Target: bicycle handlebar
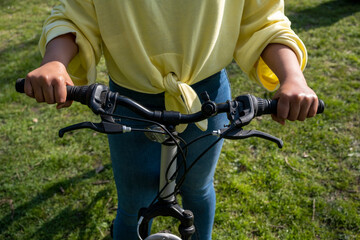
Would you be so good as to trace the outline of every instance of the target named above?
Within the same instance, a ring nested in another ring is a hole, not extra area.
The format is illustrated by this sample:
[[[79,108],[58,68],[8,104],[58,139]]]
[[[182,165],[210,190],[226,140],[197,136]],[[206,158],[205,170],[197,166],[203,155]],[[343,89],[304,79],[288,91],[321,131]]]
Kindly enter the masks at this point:
[[[222,138],[231,139],[242,139],[252,137],[259,137],[276,143],[280,149],[283,145],[282,140],[266,133],[255,130],[243,130],[242,127],[250,123],[253,118],[266,114],[276,114],[278,100],[261,99],[249,94],[236,97],[234,100],[223,103],[216,103],[211,101],[206,91],[199,96],[203,101],[200,112],[189,114],[184,114],[172,111],[153,111],[148,109],[127,97],[119,95],[117,92],[111,92],[107,86],[99,84],[93,84],[88,86],[66,86],[67,90],[67,101],[76,101],[88,106],[95,114],[101,114],[102,122],[98,123],[86,122],[77,124],[64,128],[59,131],[59,136],[62,137],[65,132],[83,128],[90,128],[99,132],[110,134],[113,133],[121,133],[131,131],[131,129],[119,123],[117,123],[112,119],[113,113],[117,105],[122,105],[133,111],[146,119],[165,125],[165,129],[169,136],[175,137],[170,131],[166,130],[179,124],[197,122],[206,119],[219,113],[226,113],[231,124],[221,129],[216,130],[211,133],[220,137],[197,158],[188,168],[184,167],[186,171],[182,179],[184,179],[185,175],[204,154]],[[156,205],[152,205],[139,215],[142,219],[138,226],[138,235],[147,237],[149,220],[156,216],[164,214],[163,209],[167,210],[165,216],[180,216],[181,224],[179,229],[182,235],[185,231],[191,236],[195,230],[192,223],[193,217],[184,211],[177,209],[177,202],[167,202],[165,206],[159,200],[156,204],[161,203],[159,209]],[[15,86],[17,92],[24,93],[25,79],[17,79]],[[319,99],[319,106],[316,113],[322,113],[325,107],[324,102]],[[172,215],[172,208],[176,214]],[[107,116],[111,116],[110,122]]]
[[[113,110],[114,106],[118,104],[122,105],[137,113],[146,119],[156,121],[163,124],[169,124],[173,125],[190,123],[200,121],[208,118],[218,113],[227,112],[228,114],[229,120],[234,120],[239,119],[242,126],[246,125],[255,117],[267,114],[276,114],[277,110],[277,100],[264,99],[255,97],[251,95],[243,95],[238,97],[233,101],[229,101],[225,103],[219,103],[217,104],[211,101],[206,93],[201,95],[201,97],[204,101],[201,111],[193,114],[182,114],[178,112],[170,111],[153,111],[146,108],[129,98],[110,91],[107,86],[99,84],[93,84],[86,86],[67,86],[67,100],[71,100],[76,101],[88,106],[92,109],[94,113],[99,114],[105,113],[106,110]],[[17,79],[15,86],[17,92],[24,93],[24,89],[25,79]],[[319,99],[317,113],[321,113],[324,111],[325,105],[323,101]]]

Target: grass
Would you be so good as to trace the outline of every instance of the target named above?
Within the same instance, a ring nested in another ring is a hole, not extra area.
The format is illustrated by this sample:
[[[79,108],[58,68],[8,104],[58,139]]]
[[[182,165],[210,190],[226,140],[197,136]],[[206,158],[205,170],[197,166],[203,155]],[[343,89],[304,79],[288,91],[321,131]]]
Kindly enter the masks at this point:
[[[360,5],[350,1],[308,0],[286,1],[286,10],[295,30],[306,44],[309,52],[309,61],[305,74],[309,84],[327,104],[325,113],[304,123],[288,122],[284,128],[265,117],[252,122],[247,128],[265,131],[282,139],[285,144],[283,149],[277,149],[276,145],[259,139],[250,139],[242,141],[226,141],[215,176],[217,196],[217,205],[213,239],[360,239],[360,104]],[[59,128],[82,121],[99,121],[86,107],[75,104],[69,109],[58,111],[52,106],[37,103],[33,100],[14,92],[14,81],[39,65],[41,59],[37,49],[37,45],[42,23],[56,1],[25,0],[2,0],[0,4],[0,204],[0,239],[109,239],[109,226],[115,215],[116,203],[116,193],[113,181],[106,136],[86,131],[73,132],[61,139],[56,136]],[[231,63],[228,67],[234,96],[248,92],[261,97],[271,97],[272,93],[268,93],[247,79],[235,65]],[[154,223],[156,229],[175,225],[172,221],[161,220]],[[106,72],[103,63],[99,66],[99,81],[106,82]]]

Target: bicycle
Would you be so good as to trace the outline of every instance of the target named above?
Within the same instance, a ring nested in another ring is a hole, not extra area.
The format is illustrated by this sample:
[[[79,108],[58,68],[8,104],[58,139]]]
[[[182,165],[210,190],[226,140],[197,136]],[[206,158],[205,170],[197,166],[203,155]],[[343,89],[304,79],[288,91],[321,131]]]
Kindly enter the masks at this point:
[[[149,206],[139,210],[137,232],[140,240],[190,240],[195,231],[194,222],[194,217],[191,211],[182,209],[176,200],[176,195],[187,173],[206,152],[222,138],[235,140],[256,137],[275,142],[280,149],[283,145],[282,140],[269,134],[256,130],[244,130],[243,127],[247,125],[256,117],[266,114],[276,114],[277,100],[261,99],[249,94],[238,96],[234,100],[223,103],[216,103],[210,100],[206,92],[200,94],[203,101],[201,111],[193,114],[183,114],[171,111],[152,111],[127,97],[118,94],[109,90],[107,86],[99,84],[94,84],[87,86],[67,86],[67,100],[73,100],[88,106],[93,112],[101,117],[101,122],[97,123],[89,122],[80,123],[63,128],[59,132],[59,136],[63,137],[66,132],[84,128],[88,128],[98,132],[107,134],[124,133],[135,131],[144,131],[150,140],[161,143],[161,162],[159,192]],[[185,151],[187,146],[207,135],[200,136],[181,148],[180,143],[181,139],[177,135],[175,128],[178,124],[189,124],[209,118],[221,113],[226,113],[230,123],[222,129],[213,131],[211,135],[219,136],[217,140],[200,154],[189,167],[185,163]],[[157,233],[149,235],[149,222],[154,218],[159,216],[170,216],[180,220],[179,231],[181,238],[171,233]],[[143,119],[132,119],[138,121],[145,121],[154,125],[155,127],[143,129],[134,128],[117,123],[114,118],[127,118],[113,113],[117,105],[122,105],[140,115]],[[180,155],[182,159],[181,165],[185,170],[182,177],[175,183],[179,170],[177,159]],[[15,87],[18,92],[24,93],[24,79],[17,79]],[[323,113],[325,106],[324,101],[320,100],[317,113]]]

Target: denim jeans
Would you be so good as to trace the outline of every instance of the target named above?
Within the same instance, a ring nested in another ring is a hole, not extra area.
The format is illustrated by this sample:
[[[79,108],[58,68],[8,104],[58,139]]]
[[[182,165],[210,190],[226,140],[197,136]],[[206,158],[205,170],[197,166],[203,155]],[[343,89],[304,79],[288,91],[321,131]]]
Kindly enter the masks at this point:
[[[158,193],[160,165],[160,154],[161,144],[150,141],[142,132],[130,132],[132,133],[108,135],[113,170],[118,196],[118,207],[117,214],[114,224],[114,240],[133,240],[137,239],[136,229],[138,212],[141,207],[147,207]],[[203,240],[211,239],[211,235],[215,211],[215,192],[213,182],[214,173],[223,143],[222,139],[196,163],[186,176],[186,179],[181,187],[180,192],[182,199],[183,208],[191,210],[194,214],[196,232],[192,239]],[[226,72],[222,70],[206,79],[191,86],[198,94],[207,91],[211,99],[217,103],[224,102],[231,99],[230,87]],[[122,95],[127,96],[140,103],[152,110],[164,110],[164,94],[144,94],[123,88],[110,81],[110,90],[118,92]],[[218,138],[214,136],[202,139],[189,147],[186,160],[188,167],[199,154]],[[225,113],[209,118],[207,132],[222,128],[229,122]],[[189,124],[185,131],[179,135],[187,142],[204,133],[193,124]],[[114,113],[126,116],[138,116],[124,107],[119,106]],[[149,124],[122,119],[120,123],[134,127],[144,127]]]

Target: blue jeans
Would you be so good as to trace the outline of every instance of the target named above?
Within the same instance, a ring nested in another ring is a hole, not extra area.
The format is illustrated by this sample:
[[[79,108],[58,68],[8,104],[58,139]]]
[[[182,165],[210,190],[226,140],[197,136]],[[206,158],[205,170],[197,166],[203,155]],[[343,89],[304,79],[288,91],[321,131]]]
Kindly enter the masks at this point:
[[[158,193],[160,165],[160,154],[161,144],[150,141],[141,131],[122,134],[108,135],[112,163],[118,198],[118,206],[117,215],[114,224],[114,240],[133,240],[137,239],[136,229],[138,212],[141,207],[147,207]],[[186,179],[181,187],[180,192],[184,209],[188,209],[194,212],[196,232],[192,238],[199,240],[210,240],[215,212],[215,192],[213,184],[213,179],[217,161],[220,154],[223,141],[220,141],[197,162],[187,175]],[[223,70],[206,79],[191,86],[198,94],[207,91],[211,99],[217,103],[224,102],[231,99],[230,87],[226,72]],[[110,90],[118,92],[122,95],[127,96],[140,103],[152,110],[164,110],[164,94],[144,94],[123,88],[110,81]],[[197,142],[189,147],[187,157],[187,167],[191,164],[201,152],[218,138],[212,135]],[[207,132],[224,127],[228,122],[226,114],[220,114],[209,119]],[[180,136],[187,142],[204,133],[191,123]],[[119,106],[115,113],[126,116],[138,116],[124,107]],[[120,123],[134,127],[143,127],[148,125],[143,123],[122,119]]]

